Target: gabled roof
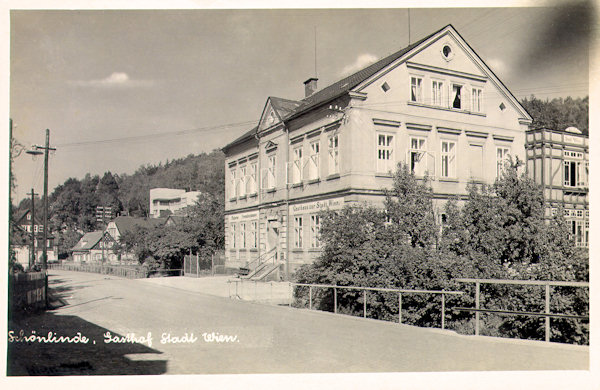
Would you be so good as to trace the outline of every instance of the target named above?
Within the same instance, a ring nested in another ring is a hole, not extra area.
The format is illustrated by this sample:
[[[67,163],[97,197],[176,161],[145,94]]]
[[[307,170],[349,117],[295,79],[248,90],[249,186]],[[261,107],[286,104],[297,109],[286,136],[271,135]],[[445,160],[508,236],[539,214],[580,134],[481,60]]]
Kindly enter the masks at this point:
[[[120,234],[123,234],[124,232],[131,231],[137,226],[149,228],[162,225],[166,222],[166,218],[140,218],[128,216],[119,216],[113,220]]]
[[[401,57],[414,48],[449,26],[446,26],[412,44],[374,63],[359,71],[336,82],[323,89],[317,91],[311,95],[303,99],[300,106],[292,115],[288,116],[285,120],[291,119],[317,106],[332,100],[345,94]]]
[[[21,224],[21,221],[29,214],[31,210],[27,209],[19,213],[19,214],[15,220],[15,221],[17,224]],[[44,224],[40,221],[39,217],[39,213],[35,215],[34,220],[34,221],[36,225],[40,225]],[[30,221],[26,221],[27,226],[28,225],[32,223]]]
[[[441,31],[447,27],[447,26],[410,45],[405,48],[386,57],[365,68],[326,87],[299,101],[285,99],[273,97],[268,98],[280,116],[285,121],[294,118],[315,107],[341,96],[354,88],[420,44]],[[224,151],[231,147],[254,137],[258,128],[259,127],[255,127],[230,143],[223,148]]]
[[[72,251],[83,251],[92,249],[102,238],[104,234],[104,231],[94,231],[92,232],[86,233],[72,249]]]

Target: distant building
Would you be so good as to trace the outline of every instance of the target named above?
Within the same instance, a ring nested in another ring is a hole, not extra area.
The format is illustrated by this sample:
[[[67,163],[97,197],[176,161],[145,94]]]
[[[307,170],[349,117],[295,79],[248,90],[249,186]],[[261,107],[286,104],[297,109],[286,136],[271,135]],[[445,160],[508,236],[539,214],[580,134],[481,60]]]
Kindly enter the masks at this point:
[[[111,235],[105,231],[95,231],[93,232],[86,233],[72,249],[73,257],[73,261],[77,263],[81,263],[104,264],[108,263],[113,264],[119,264],[120,262],[119,254],[115,251],[117,243]]]
[[[317,78],[310,78],[305,83],[305,97],[298,101],[272,97],[268,98],[257,126],[223,148],[226,158],[225,246],[227,268],[242,267],[257,270],[257,264],[270,264],[266,272],[274,272],[287,279],[301,265],[313,262],[321,252],[319,212],[326,209],[334,210],[353,203],[384,204],[385,188],[392,188],[393,173],[399,161],[407,164],[417,177],[430,176],[437,219],[442,220],[445,201],[458,196],[466,199],[468,182],[493,183],[509,156],[525,161],[525,134],[532,119],[520,103],[455,29],[450,25],[322,89],[317,89]]]
[[[526,131],[527,168],[530,176],[542,187],[545,201],[547,206],[546,215],[549,219],[557,211],[558,207],[563,206],[565,217],[569,224],[574,244],[579,247],[588,247],[589,243],[589,137],[577,129],[572,127],[565,130],[536,129]]]
[[[33,230],[35,234],[35,243],[36,263],[41,265],[43,250],[43,232],[44,226],[38,217],[38,215],[35,215],[33,226]],[[26,234],[30,243],[32,228],[31,219],[32,215],[30,210],[23,211],[15,220],[14,224]],[[14,250],[17,262],[21,263],[26,268],[29,264],[30,251],[31,247],[30,244],[23,243],[18,245],[13,245],[12,248]],[[47,261],[50,262],[58,261],[58,248],[55,242],[54,236],[48,231],[46,244],[47,246]]]
[[[201,192],[197,191],[191,191],[187,192],[182,189],[158,188],[150,189],[150,217],[153,218],[166,217],[171,214],[183,213],[186,207],[194,205],[198,198]]]
[[[127,232],[132,231],[138,227],[143,227],[150,228],[164,225],[167,219],[165,218],[139,218],[128,216],[120,216],[109,222],[105,230],[118,244],[122,235]],[[126,263],[137,264],[138,261],[135,257],[133,253],[121,252],[120,257],[120,262]]]

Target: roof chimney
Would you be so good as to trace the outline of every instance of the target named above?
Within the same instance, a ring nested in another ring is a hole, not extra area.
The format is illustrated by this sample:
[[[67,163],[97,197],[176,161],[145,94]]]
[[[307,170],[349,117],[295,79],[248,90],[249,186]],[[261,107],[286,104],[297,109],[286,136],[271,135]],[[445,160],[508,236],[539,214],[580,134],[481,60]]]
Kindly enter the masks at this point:
[[[318,79],[314,77],[310,78],[304,82],[305,88],[305,97],[308,97],[314,93],[317,89],[317,83]]]

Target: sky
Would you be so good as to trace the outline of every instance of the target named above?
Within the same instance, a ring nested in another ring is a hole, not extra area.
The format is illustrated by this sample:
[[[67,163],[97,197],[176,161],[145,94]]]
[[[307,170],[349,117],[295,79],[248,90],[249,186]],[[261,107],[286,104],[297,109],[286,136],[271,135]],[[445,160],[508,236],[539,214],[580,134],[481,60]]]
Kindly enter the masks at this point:
[[[220,148],[257,124],[268,96],[296,99],[304,97],[304,80],[316,75],[322,88],[371,63],[406,46],[409,41],[408,10],[399,8],[380,9],[263,9],[110,10],[11,10],[10,15],[10,81],[9,114],[13,121],[13,137],[26,148],[44,143],[45,129],[50,129],[50,147],[56,147],[49,160],[49,192],[70,177],[83,178],[85,174],[132,174],[140,165],[155,164]],[[550,7],[467,8],[411,8],[410,13],[410,40],[413,42],[451,23],[518,99],[532,95],[541,98],[588,96],[589,85],[589,46],[597,32],[595,17],[585,3],[569,1]],[[12,163],[17,185],[12,201],[18,202],[33,188],[40,194],[43,190],[43,159],[22,152]]]

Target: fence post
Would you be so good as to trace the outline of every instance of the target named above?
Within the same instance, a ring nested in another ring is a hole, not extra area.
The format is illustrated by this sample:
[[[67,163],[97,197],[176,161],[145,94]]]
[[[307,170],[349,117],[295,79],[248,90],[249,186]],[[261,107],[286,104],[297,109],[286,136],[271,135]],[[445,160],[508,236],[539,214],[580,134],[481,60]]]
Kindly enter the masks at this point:
[[[398,319],[398,323],[401,323],[402,321],[402,311],[401,313],[402,307],[402,295],[400,291],[398,294],[398,296],[399,312]]]
[[[196,272],[198,278],[199,276],[199,256],[200,255],[196,254]]]
[[[441,294],[442,304],[442,309],[441,328],[444,329],[445,329],[445,294],[443,293]]]
[[[312,310],[312,286],[309,286],[309,310]]]
[[[366,314],[367,296],[367,291],[365,288],[363,291],[363,318],[366,318]]]
[[[293,298],[293,289],[291,281],[289,284],[290,289],[289,287],[289,294],[290,292],[289,298],[289,302],[288,307],[291,307],[291,305]]]
[[[545,289],[545,312],[546,314],[550,314],[550,284],[546,282]],[[545,316],[545,341],[548,342],[550,341],[551,332],[550,325],[550,316]]]
[[[476,309],[480,309],[480,283],[478,280],[476,283]],[[479,327],[480,315],[479,311],[476,311],[475,318],[475,335],[479,335]]]
[[[338,288],[334,287],[334,313],[337,313],[337,289]]]
[[[214,276],[214,254],[215,253],[211,254],[211,276]]]

